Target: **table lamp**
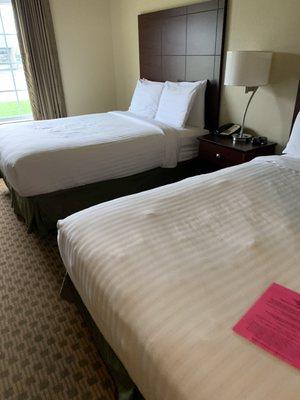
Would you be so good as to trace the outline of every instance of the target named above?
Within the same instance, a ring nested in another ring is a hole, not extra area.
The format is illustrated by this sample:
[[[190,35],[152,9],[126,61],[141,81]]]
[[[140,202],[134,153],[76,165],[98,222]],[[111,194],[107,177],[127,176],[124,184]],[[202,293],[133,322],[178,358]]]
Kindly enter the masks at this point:
[[[233,135],[233,141],[247,141],[251,139],[251,135],[244,133],[244,127],[246,115],[251,101],[254,95],[259,87],[268,84],[272,57],[272,52],[258,51],[228,51],[227,55],[224,84],[226,85],[241,86],[245,86],[245,93],[252,92],[252,93],[249,99],[244,113],[240,132]]]

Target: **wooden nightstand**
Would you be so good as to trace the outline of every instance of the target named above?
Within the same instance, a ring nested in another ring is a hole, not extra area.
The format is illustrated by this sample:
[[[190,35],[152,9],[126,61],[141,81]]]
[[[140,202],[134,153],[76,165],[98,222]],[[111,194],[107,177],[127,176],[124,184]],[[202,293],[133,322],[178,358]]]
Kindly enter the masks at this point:
[[[199,159],[201,163],[203,163],[208,170],[215,170],[243,163],[249,161],[258,156],[271,155],[275,154],[275,149],[276,143],[272,142],[269,142],[265,145],[253,145],[251,143],[233,143],[232,138],[226,136],[211,134],[198,137],[199,143]]]

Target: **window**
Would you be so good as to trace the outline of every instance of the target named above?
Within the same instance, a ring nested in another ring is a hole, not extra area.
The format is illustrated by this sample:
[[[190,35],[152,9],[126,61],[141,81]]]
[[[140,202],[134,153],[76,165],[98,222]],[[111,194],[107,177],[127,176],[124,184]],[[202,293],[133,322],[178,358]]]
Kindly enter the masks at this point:
[[[12,121],[28,119],[32,119],[32,115],[28,92],[18,42],[11,0],[0,0],[0,122]]]

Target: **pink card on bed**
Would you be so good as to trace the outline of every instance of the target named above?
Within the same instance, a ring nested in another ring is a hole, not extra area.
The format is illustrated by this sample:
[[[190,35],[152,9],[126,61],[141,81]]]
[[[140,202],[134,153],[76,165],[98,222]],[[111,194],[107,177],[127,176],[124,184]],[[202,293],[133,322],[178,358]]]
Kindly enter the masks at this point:
[[[300,294],[278,284],[273,283],[247,312],[233,328],[235,332],[260,347],[295,367],[300,369]]]

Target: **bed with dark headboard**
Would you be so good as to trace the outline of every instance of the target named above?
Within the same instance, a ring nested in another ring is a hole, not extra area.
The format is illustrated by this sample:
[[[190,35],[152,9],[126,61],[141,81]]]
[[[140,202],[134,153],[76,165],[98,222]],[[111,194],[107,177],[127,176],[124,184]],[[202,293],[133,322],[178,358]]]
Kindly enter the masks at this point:
[[[139,43],[141,76],[152,80],[191,81],[209,79],[206,100],[206,128],[212,128],[218,125],[219,104],[220,96],[220,82],[226,11],[226,0],[212,0],[207,2],[146,14],[139,16]],[[29,230],[37,230],[42,234],[56,228],[57,221],[66,217],[71,214],[99,203],[164,185],[197,174],[199,170],[199,163],[195,158],[179,162],[176,168],[163,168],[159,167],[129,176],[72,187],[52,192],[34,195],[30,197],[20,196],[5,177],[8,186],[12,194],[12,201],[15,212],[24,218]]]
[[[66,275],[65,281],[62,290],[61,294],[64,298],[69,299],[69,300],[73,298],[74,294],[75,293],[77,300],[85,310],[85,314],[87,317],[87,319],[92,326],[92,329],[95,335],[96,341],[97,341],[99,350],[102,355],[103,359],[109,367],[110,370],[114,378],[118,388],[118,393],[119,397],[117,398],[128,399],[142,399],[141,395],[138,394],[134,384],[131,380],[125,369],[102,335],[97,326],[93,321],[85,307],[81,301],[77,293],[74,289],[73,285],[68,275]],[[159,77],[150,74],[152,67],[153,69],[153,74],[155,70],[156,67],[156,72],[160,74],[163,74],[164,69],[163,64],[163,62],[159,68],[158,67],[153,65],[149,67],[150,69],[149,75],[143,74],[143,71],[146,71],[148,67],[145,65],[141,67],[141,71],[142,75],[151,79],[159,79]],[[298,95],[295,108],[295,117],[299,111],[300,107],[300,86],[299,88]],[[161,32],[161,30],[155,31],[151,31],[152,27],[148,32],[147,35],[151,36],[152,35],[157,34],[157,37],[160,37],[159,32]],[[132,326],[128,325],[123,324],[125,325],[128,332],[132,333],[131,327]],[[142,27],[142,31],[140,28],[140,34],[144,35],[146,31]],[[71,264],[73,269],[73,263],[75,257],[70,256],[70,259],[72,259],[72,263],[69,263]],[[101,229],[103,229],[103,225],[102,218],[98,220],[101,221],[100,225]],[[156,14],[155,12],[155,14],[151,14],[145,17],[146,20],[152,16]],[[96,230],[92,230],[92,236],[94,237],[98,235],[95,235]],[[165,348],[168,348],[169,343],[165,342],[164,341]],[[65,255],[66,253],[70,254],[69,252],[70,248],[67,248]],[[165,11],[163,15],[165,15],[165,13],[171,13],[171,11]],[[225,385],[222,386],[218,385],[221,387],[221,393]],[[174,199],[174,193],[172,193],[172,202]],[[169,349],[173,349],[175,347],[170,345]],[[136,290],[137,293],[139,291],[135,289],[135,285],[132,293]],[[110,282],[111,288],[114,289],[113,285],[111,285],[112,280]],[[146,59],[141,59],[141,63],[146,61],[144,60]],[[93,276],[95,278],[94,270],[92,270]],[[232,376],[236,376],[236,367],[234,370],[235,375]],[[73,220],[70,224],[74,223],[75,226],[75,220]],[[159,56],[163,61],[163,57],[161,54],[160,56]],[[148,59],[150,63],[151,58],[150,55]],[[208,100],[214,100],[208,96]],[[77,239],[76,238],[74,242],[78,244]],[[134,249],[135,252],[138,247],[137,245]],[[99,238],[101,233],[102,234],[103,234],[102,230],[98,236]],[[247,251],[249,247],[247,243],[246,242],[247,249]],[[133,263],[134,265],[134,261],[130,263],[131,267]],[[91,259],[85,258],[89,260],[86,262],[90,262],[90,260]],[[175,71],[177,67],[175,62],[175,64]],[[144,44],[143,49],[145,49],[146,48]],[[107,224],[107,226],[111,226],[111,224]],[[81,232],[79,229],[79,234],[80,236]],[[255,180],[256,179],[253,175],[253,179]],[[81,248],[82,248],[86,247],[82,245]],[[153,350],[153,354],[155,355],[156,354]],[[195,79],[202,79],[199,77]],[[148,202],[147,204],[147,208],[149,206]],[[263,207],[263,212],[265,212],[265,210]],[[216,330],[218,328],[217,324],[216,326]],[[181,359],[183,362],[184,363],[184,359]],[[212,385],[214,381],[215,380],[212,380]],[[145,38],[141,39],[145,41]],[[156,39],[155,43],[158,43]],[[177,212],[180,209],[177,209],[176,214]],[[174,216],[173,215],[172,212],[170,215]],[[174,224],[173,220],[171,224]],[[112,235],[108,236],[112,238]],[[67,239],[67,236],[65,236],[65,239]],[[105,248],[105,251],[107,251],[107,248]],[[81,257],[79,257],[79,260],[81,260]],[[127,261],[129,259],[125,257]],[[223,265],[221,261],[220,265]],[[103,296],[99,296],[100,299]],[[150,350],[154,348],[152,346]],[[177,201],[175,203],[178,205]],[[118,243],[117,241],[118,245],[119,247],[119,241]],[[152,360],[152,358],[150,362],[151,364]],[[143,23],[143,22],[140,22],[140,24]],[[94,246],[94,242],[93,241],[93,246]],[[173,57],[172,55],[169,57]],[[248,227],[247,225],[247,229],[248,231]],[[169,248],[173,249],[173,247]],[[252,270],[252,266],[251,264],[251,268]],[[122,273],[124,272],[122,269]],[[121,322],[124,322],[125,318],[124,320]],[[139,343],[140,347],[141,343]],[[206,371],[206,375],[207,377],[207,373]],[[183,375],[181,376],[185,376],[187,375]],[[217,268],[214,269],[218,270]],[[162,39],[159,40],[162,41]],[[184,207],[186,207],[185,204]],[[272,212],[271,215],[273,215]],[[240,223],[239,220],[238,223]],[[65,241],[68,242],[68,240]],[[170,76],[172,75],[167,75]],[[213,83],[212,86],[213,88]],[[282,193],[284,192],[283,190]],[[252,196],[252,191],[251,194]],[[94,213],[93,216],[94,218]],[[198,231],[197,234],[198,236]],[[148,251],[148,246],[147,249]],[[76,249],[75,252],[77,251]],[[128,276],[130,275],[129,273]],[[129,287],[128,285],[127,288]],[[190,325],[193,326],[195,325]],[[209,330],[210,332],[210,327]],[[140,20],[141,21],[141,17]]]
[[[223,53],[224,37],[226,17],[226,0],[212,0],[187,6],[139,15],[139,36],[140,74],[141,78],[159,81],[196,81],[205,79],[209,80],[206,96],[206,104],[205,121],[207,129],[212,129],[218,126]]]

